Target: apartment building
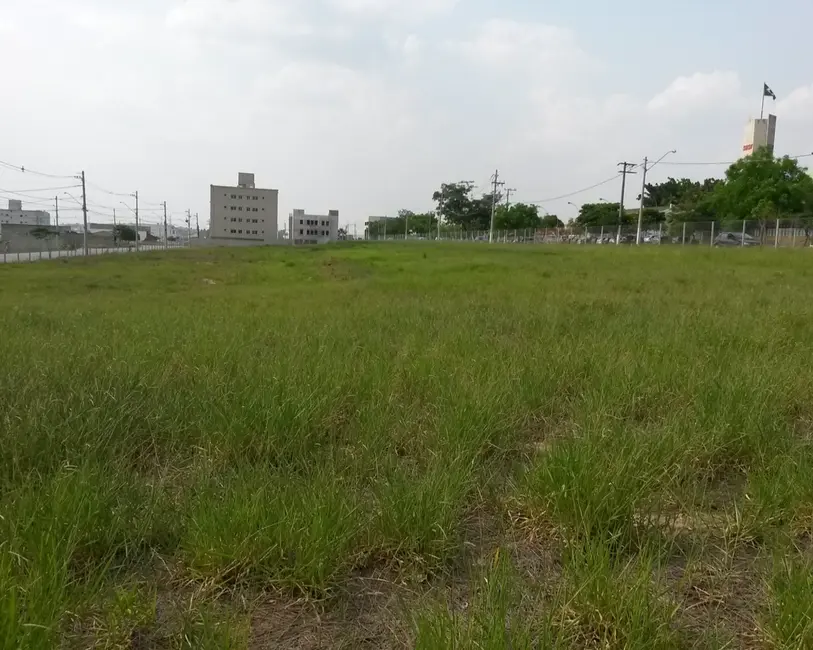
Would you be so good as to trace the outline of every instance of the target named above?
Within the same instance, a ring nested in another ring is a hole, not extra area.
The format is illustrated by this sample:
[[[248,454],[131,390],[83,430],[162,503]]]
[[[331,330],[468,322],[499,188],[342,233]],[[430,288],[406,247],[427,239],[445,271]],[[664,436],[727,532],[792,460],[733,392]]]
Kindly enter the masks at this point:
[[[219,243],[229,245],[259,245],[276,243],[278,231],[278,190],[256,188],[254,174],[250,173],[239,173],[237,186],[226,186],[212,185],[210,197],[210,222],[209,239],[211,243]]]
[[[50,214],[42,210],[23,210],[21,200],[9,199],[7,209],[0,209],[0,224],[11,224],[37,226],[50,226]]]
[[[289,230],[291,234],[290,238],[293,244],[320,244],[338,240],[339,220],[339,210],[329,210],[327,215],[308,214],[303,209],[295,209],[289,218],[290,222]]]

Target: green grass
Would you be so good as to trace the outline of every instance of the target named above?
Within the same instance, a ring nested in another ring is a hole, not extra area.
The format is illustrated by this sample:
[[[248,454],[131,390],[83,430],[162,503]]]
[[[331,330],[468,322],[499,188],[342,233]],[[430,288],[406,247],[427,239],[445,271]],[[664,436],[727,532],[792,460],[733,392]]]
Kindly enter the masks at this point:
[[[813,519],[813,259],[804,251],[413,244],[295,249],[205,250],[1,266],[0,274],[0,648],[201,648],[327,647],[558,648],[809,647],[813,625],[811,578]]]

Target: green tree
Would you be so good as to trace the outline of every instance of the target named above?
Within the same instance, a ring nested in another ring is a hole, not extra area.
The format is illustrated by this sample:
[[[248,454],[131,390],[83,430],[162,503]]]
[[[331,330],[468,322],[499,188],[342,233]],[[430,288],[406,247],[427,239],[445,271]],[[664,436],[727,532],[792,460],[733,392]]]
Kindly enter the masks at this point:
[[[582,205],[578,216],[575,221],[576,225],[585,227],[617,225],[619,220],[619,203],[590,203]],[[634,218],[630,212],[625,212],[623,219],[623,223],[631,223],[637,220],[637,213]]]
[[[739,220],[756,219],[762,221],[773,218],[796,216],[813,209],[813,180],[797,160],[786,157],[776,159],[769,148],[760,148],[750,156],[736,162],[727,169],[725,182],[714,185],[711,204],[720,220]]]
[[[409,231],[411,235],[426,236],[435,231],[437,227],[437,218],[435,214],[431,213],[412,213],[409,218]]]
[[[484,194],[479,198],[473,197],[473,186],[468,183],[443,183],[440,190],[435,191],[432,198],[438,206],[436,212],[443,222],[457,226],[465,230],[485,230],[490,227],[492,203],[492,194]],[[498,193],[495,201],[499,203],[502,195]]]
[[[495,216],[495,228],[498,230],[506,230],[537,229],[541,224],[541,220],[539,216],[537,206],[519,203],[508,206],[502,205],[498,207]]]
[[[45,240],[51,237],[58,235],[58,231],[52,230],[46,227],[38,226],[29,231],[29,234],[33,237],[40,240]]]
[[[541,218],[541,223],[538,225],[543,228],[559,228],[564,227],[564,223],[559,219],[557,215],[547,214]]]
[[[135,228],[131,226],[119,224],[113,227],[113,236],[115,241],[134,242],[137,236]]]

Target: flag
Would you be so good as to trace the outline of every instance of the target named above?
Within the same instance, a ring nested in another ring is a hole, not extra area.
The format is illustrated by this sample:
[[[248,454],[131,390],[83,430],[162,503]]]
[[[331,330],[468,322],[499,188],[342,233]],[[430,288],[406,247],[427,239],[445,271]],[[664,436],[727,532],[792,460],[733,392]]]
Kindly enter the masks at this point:
[[[776,100],[776,96],[775,94],[767,84],[764,84],[764,97],[770,97],[774,100]]]

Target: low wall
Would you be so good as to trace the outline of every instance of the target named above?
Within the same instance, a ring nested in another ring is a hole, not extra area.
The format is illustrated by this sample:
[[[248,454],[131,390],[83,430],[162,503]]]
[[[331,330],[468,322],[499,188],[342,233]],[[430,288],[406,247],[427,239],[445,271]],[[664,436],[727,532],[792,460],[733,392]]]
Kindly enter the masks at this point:
[[[43,227],[15,224],[3,224],[0,228],[0,252],[15,253],[40,252],[52,250],[73,250],[83,248],[84,238],[82,233],[71,232],[69,227]],[[114,241],[111,233],[102,233],[94,234],[88,233],[87,238],[87,244],[89,248],[114,248]],[[39,235],[35,236],[32,231]],[[45,230],[48,234],[44,235]]]

